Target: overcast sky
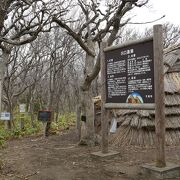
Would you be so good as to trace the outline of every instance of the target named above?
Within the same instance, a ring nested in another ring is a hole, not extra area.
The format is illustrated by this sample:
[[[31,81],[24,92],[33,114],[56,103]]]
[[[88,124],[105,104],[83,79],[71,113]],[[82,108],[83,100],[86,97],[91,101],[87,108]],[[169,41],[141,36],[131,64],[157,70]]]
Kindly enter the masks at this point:
[[[135,22],[142,22],[151,21],[159,18],[165,15],[165,16],[163,19],[156,22],[152,24],[142,25],[136,25],[137,28],[142,30],[145,27],[152,27],[153,25],[153,24],[157,24],[167,22],[167,21],[180,26],[180,5],[180,0],[170,0],[172,1],[166,0],[150,0],[148,7],[139,8],[135,9],[137,10],[133,13],[137,15],[130,21]]]

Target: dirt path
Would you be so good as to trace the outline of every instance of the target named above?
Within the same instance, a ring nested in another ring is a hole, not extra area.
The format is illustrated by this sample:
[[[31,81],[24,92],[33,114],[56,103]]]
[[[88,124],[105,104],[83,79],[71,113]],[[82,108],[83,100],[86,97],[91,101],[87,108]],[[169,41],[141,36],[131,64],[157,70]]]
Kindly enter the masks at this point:
[[[77,138],[76,134],[74,130],[70,130],[61,133],[57,135],[50,136],[49,138],[45,139],[41,137],[31,137],[25,138],[18,140],[9,141],[7,148],[0,150],[0,157],[2,160],[1,164],[2,168],[0,171],[0,180],[21,180],[25,179],[30,180],[137,180],[144,179],[140,173],[139,166],[145,163],[151,163],[155,159],[154,155],[155,149],[142,149],[133,147],[126,149],[125,148],[117,149],[121,154],[111,159],[103,159],[93,158],[90,153],[98,151],[99,147],[82,147],[77,146]],[[167,159],[171,162],[180,163],[180,146],[178,147],[167,147]]]

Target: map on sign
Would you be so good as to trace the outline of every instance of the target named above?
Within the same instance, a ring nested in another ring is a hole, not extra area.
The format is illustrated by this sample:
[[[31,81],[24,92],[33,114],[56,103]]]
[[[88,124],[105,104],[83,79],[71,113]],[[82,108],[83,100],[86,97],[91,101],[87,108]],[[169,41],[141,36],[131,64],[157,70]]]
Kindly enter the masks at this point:
[[[148,40],[148,41],[130,45],[107,51],[105,51],[106,75],[106,103],[134,103],[132,104],[141,103],[154,103],[155,99],[154,94],[154,73],[153,50],[153,40]]]

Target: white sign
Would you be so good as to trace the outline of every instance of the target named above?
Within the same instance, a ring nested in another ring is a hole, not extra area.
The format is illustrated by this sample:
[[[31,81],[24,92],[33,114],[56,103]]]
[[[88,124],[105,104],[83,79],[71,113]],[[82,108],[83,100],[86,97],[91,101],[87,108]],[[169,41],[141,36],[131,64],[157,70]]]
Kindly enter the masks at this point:
[[[26,111],[26,104],[20,104],[19,106],[19,110],[21,113],[25,113]]]
[[[113,118],[112,121],[112,125],[110,129],[111,134],[112,133],[115,133],[117,128],[117,122],[115,118]]]
[[[10,113],[8,112],[1,112],[1,115],[0,120],[10,120]]]

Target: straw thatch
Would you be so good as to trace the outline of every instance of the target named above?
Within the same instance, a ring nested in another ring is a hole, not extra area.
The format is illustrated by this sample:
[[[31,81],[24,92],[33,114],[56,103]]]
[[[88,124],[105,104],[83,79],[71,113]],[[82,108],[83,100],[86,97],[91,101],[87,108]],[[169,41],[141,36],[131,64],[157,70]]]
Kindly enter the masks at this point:
[[[176,47],[176,49],[169,52],[164,53],[164,79],[165,101],[165,110],[166,132],[166,145],[176,145],[180,143],[180,49]],[[155,145],[155,114],[154,110],[118,110],[115,112],[119,126],[119,127],[115,135],[111,136],[111,143],[114,145],[128,145],[147,146],[151,146]]]
[[[175,50],[172,49],[164,53],[164,79],[165,101],[165,110],[166,132],[166,145],[176,145],[180,144],[180,49],[178,46]],[[115,134],[111,135],[110,142],[114,145],[124,145],[147,146],[155,146],[155,114],[154,110],[140,110],[120,109],[118,110],[112,110],[115,116],[118,123],[119,128],[117,130]]]

